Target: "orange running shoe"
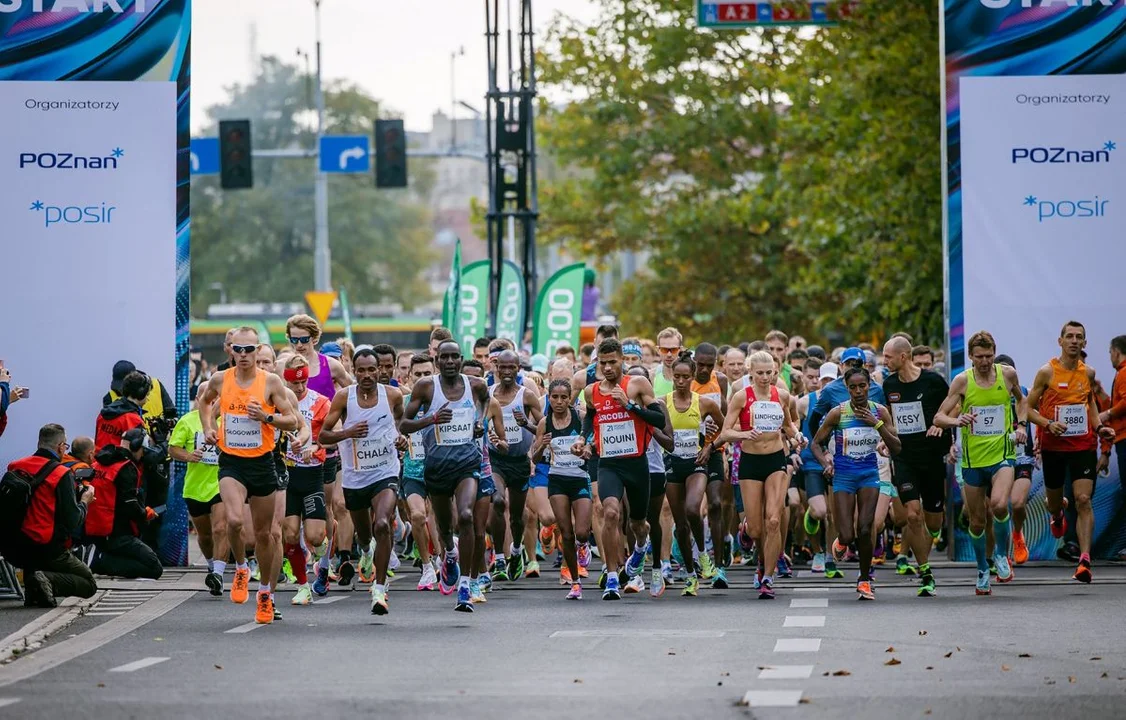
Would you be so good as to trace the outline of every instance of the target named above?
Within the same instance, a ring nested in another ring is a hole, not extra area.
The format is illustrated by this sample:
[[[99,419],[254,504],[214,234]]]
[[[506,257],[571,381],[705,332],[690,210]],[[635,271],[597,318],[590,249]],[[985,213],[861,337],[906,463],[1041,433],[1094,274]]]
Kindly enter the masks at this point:
[[[873,601],[877,598],[872,590],[870,582],[866,581],[862,581],[857,583],[856,589],[858,594],[858,600],[864,600]]]
[[[1013,532],[1013,562],[1018,565],[1023,565],[1029,558],[1029,552],[1022,532]]]
[[[243,604],[247,602],[248,598],[248,587],[250,576],[249,568],[240,569],[236,567],[234,578],[230,592],[230,598],[232,602],[239,604]]]
[[[259,624],[271,624],[274,619],[274,610],[272,597],[269,592],[263,591],[259,591],[257,595],[257,608],[255,617],[255,621]]]
[[[1058,515],[1050,517],[1050,531],[1053,538],[1062,538],[1066,533],[1068,527],[1065,512],[1068,506],[1067,498],[1063,498],[1061,508]]]
[[[549,556],[555,552],[555,524],[549,526],[545,526],[541,528],[539,535],[541,546],[545,557]]]
[[[565,586],[573,584],[573,579],[570,571],[567,565],[565,563],[560,570],[560,583],[558,584]]]

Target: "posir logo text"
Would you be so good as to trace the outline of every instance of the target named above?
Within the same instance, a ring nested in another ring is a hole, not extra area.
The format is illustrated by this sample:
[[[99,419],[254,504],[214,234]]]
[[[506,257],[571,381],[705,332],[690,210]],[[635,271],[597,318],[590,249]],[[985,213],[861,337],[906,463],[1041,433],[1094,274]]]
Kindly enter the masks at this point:
[[[1116,148],[1116,143],[1112,141],[1106,141],[1099,149],[1080,149],[1064,147],[1014,147],[1011,152],[1011,162],[1014,164],[1027,162],[1037,164],[1098,164],[1110,162],[1111,154]]]
[[[98,204],[91,204],[82,206],[74,205],[54,205],[38,200],[31,203],[29,210],[34,213],[42,213],[45,228],[62,225],[112,224],[114,220],[113,212],[118,208],[103,201]]]
[[[51,13],[74,12],[86,13],[107,11],[120,14],[125,12],[123,5],[128,6],[127,0],[0,0],[0,13],[14,13],[26,7],[30,7],[33,13],[53,12]],[[148,11],[149,0],[134,0],[133,7],[135,13],[144,13]]]
[[[21,170],[29,167],[52,170],[117,170],[119,161],[124,156],[124,150],[118,147],[105,156],[88,156],[65,152],[20,152],[19,165]]]
[[[1029,195],[1024,198],[1022,205],[1036,210],[1039,223],[1056,220],[1073,220],[1105,217],[1108,213],[1108,207],[1110,200],[1096,196],[1092,198],[1055,200],[1042,198],[1033,195]]]
[[[1116,0],[980,0],[981,4],[988,8],[995,9],[1000,9],[1015,5],[1025,8],[1038,7],[1067,6],[1072,7],[1082,6],[1087,7],[1096,6],[1113,7]]]

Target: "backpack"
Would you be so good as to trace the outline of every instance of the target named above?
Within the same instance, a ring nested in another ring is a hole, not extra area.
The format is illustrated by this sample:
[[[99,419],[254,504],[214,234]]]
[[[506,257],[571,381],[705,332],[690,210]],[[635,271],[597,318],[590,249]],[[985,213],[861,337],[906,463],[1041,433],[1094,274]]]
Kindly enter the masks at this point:
[[[7,470],[0,479],[0,552],[10,552],[12,547],[17,544],[22,535],[22,528],[35,491],[58,466],[58,462],[48,461],[36,475],[32,476],[22,469]]]

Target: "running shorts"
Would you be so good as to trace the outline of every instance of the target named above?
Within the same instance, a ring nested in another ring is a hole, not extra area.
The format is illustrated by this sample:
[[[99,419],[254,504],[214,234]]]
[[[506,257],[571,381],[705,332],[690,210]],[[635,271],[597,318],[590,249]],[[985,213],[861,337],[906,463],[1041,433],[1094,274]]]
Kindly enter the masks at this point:
[[[323,480],[325,485],[330,485],[337,480],[337,476],[341,468],[341,461],[339,453],[327,455],[323,465],[324,469],[324,475]]]
[[[617,458],[602,460],[598,463],[599,494],[601,499],[614,498],[620,501],[624,496],[628,498],[630,520],[636,521],[644,520],[647,516],[651,478],[648,468],[648,460],[644,454],[636,457],[626,458]]]
[[[665,479],[667,483],[682,485],[686,482],[687,478],[696,474],[707,476],[708,469],[706,465],[697,464],[694,458],[684,458],[673,455],[665,454]]]
[[[515,492],[527,492],[531,483],[532,467],[531,461],[527,455],[511,456],[489,451],[489,458],[494,476],[499,476],[509,490]]]
[[[231,478],[236,480],[246,488],[248,497],[266,497],[276,492],[284,486],[279,481],[273,452],[255,457],[241,457],[220,452],[218,462],[218,478]]]
[[[490,475],[484,475],[478,480],[476,498],[476,502],[483,499],[493,497],[497,491],[494,478]]]
[[[286,498],[285,517],[295,516],[310,520],[326,520],[327,518],[323,478],[324,465],[312,467],[306,467],[294,466],[289,469],[290,477],[290,483],[286,490]]]
[[[799,470],[804,482],[804,488],[807,499],[825,495],[827,491],[827,482],[822,470],[819,468],[815,470]]]
[[[1044,479],[1046,489],[1055,490],[1063,488],[1066,478],[1070,477],[1073,482],[1077,480],[1088,480],[1095,484],[1097,476],[1097,453],[1094,449],[1077,451],[1042,451],[1042,463]]]
[[[463,466],[444,471],[440,476],[428,468],[425,471],[425,488],[427,496],[441,496],[448,497],[453,496],[458,485],[466,479],[480,480],[482,476],[480,460],[469,460]]]
[[[1002,469],[1013,466],[1012,460],[1007,459],[998,463],[988,466],[980,468],[970,468],[962,467],[961,470],[964,484],[976,488],[986,488],[991,487],[993,476]],[[1062,488],[1062,480],[1060,486]]]
[[[741,482],[746,480],[764,482],[771,475],[778,472],[785,472],[787,465],[787,458],[784,451],[780,450],[773,453],[762,455],[757,455],[744,452],[740,456],[738,468],[738,477]]]
[[[196,518],[204,516],[209,516],[212,507],[222,503],[221,495],[217,493],[214,497],[207,501],[200,501],[184,498],[190,518]]]
[[[582,499],[592,500],[589,478],[585,478],[548,474],[548,496],[564,495],[572,502]]]
[[[427,496],[425,482],[421,479],[408,477],[403,479],[400,489],[400,497],[405,499],[413,495],[418,495],[425,499]]]
[[[371,509],[373,501],[378,494],[385,490],[391,490],[398,494],[398,477],[392,477],[379,480],[363,488],[355,489],[343,488],[345,506],[348,511],[355,512]]]
[[[546,488],[548,484],[548,473],[550,465],[546,463],[535,463],[534,475],[531,477],[529,487],[532,488]]]
[[[707,483],[718,482],[724,480],[724,458],[722,450],[713,450],[709,457],[706,469],[707,475]]]
[[[919,500],[924,512],[935,514],[945,513],[946,477],[946,464],[944,458],[937,457],[928,461],[908,460],[900,458],[894,459],[894,481],[900,499],[904,503]]]
[[[649,476],[650,480],[649,489],[650,500],[665,495],[667,476],[663,473],[651,472]]]
[[[843,493],[856,494],[860,489],[871,488],[879,490],[881,484],[878,470],[872,469],[871,471],[855,475],[834,474],[833,483],[834,493]]]

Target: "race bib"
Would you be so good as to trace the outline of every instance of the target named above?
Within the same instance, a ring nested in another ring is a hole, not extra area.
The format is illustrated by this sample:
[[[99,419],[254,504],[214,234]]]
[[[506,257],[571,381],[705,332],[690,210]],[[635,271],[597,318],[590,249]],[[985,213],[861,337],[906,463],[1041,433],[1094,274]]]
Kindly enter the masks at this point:
[[[609,458],[634,455],[638,455],[638,442],[635,423],[631,420],[601,424],[599,436],[600,443],[599,454],[601,458]]]
[[[845,429],[842,433],[843,440],[842,447],[842,454],[854,460],[863,460],[874,454],[880,439],[879,432],[873,428],[865,426]]]
[[[386,436],[353,439],[353,466],[356,471],[369,472],[376,472],[392,468],[397,457],[393,443]]]
[[[225,445],[231,449],[259,449],[262,445],[262,423],[245,415],[223,414],[223,429]]]
[[[410,459],[417,461],[421,461],[425,460],[425,451],[421,432],[414,432],[409,437],[409,442],[408,455]]]
[[[1087,405],[1081,404],[1060,405],[1056,409],[1056,420],[1064,424],[1067,428],[1062,436],[1067,437],[1084,436],[1089,432],[1088,411]]]
[[[900,435],[909,434],[917,434],[926,432],[926,423],[924,419],[923,410],[921,401],[904,403],[893,403],[892,405],[896,427]]]
[[[784,419],[784,415],[782,407],[779,403],[771,401],[755,401],[752,405],[753,428],[761,432],[776,432],[780,430]]]
[[[510,446],[520,443],[523,439],[523,428],[517,422],[513,414],[509,411],[505,411],[503,415],[505,439]]]
[[[700,432],[708,436],[720,429],[708,415],[702,421],[700,425]],[[702,398],[708,398],[714,401],[717,406],[722,410],[722,405],[721,403],[722,397],[720,393],[709,393],[701,395]]]
[[[197,432],[195,436],[195,449],[203,449],[203,456],[199,462],[206,465],[218,465],[218,449],[213,445],[207,447],[204,436],[202,432]]]
[[[694,459],[698,454],[700,449],[699,434],[696,430],[684,429],[674,430],[674,455],[679,458]]]
[[[571,452],[571,448],[576,440],[577,436],[561,436],[551,438],[551,469],[560,469],[571,470],[581,468],[583,462],[582,458],[575,455]]]
[[[449,423],[440,423],[435,428],[435,441],[438,446],[452,446],[470,444],[474,438],[475,413],[473,407],[452,408],[453,416]]]
[[[1006,406],[999,405],[995,406],[973,406],[970,410],[975,416],[972,426],[972,435],[988,437],[1007,434],[1008,430],[1005,420],[1006,416]]]

